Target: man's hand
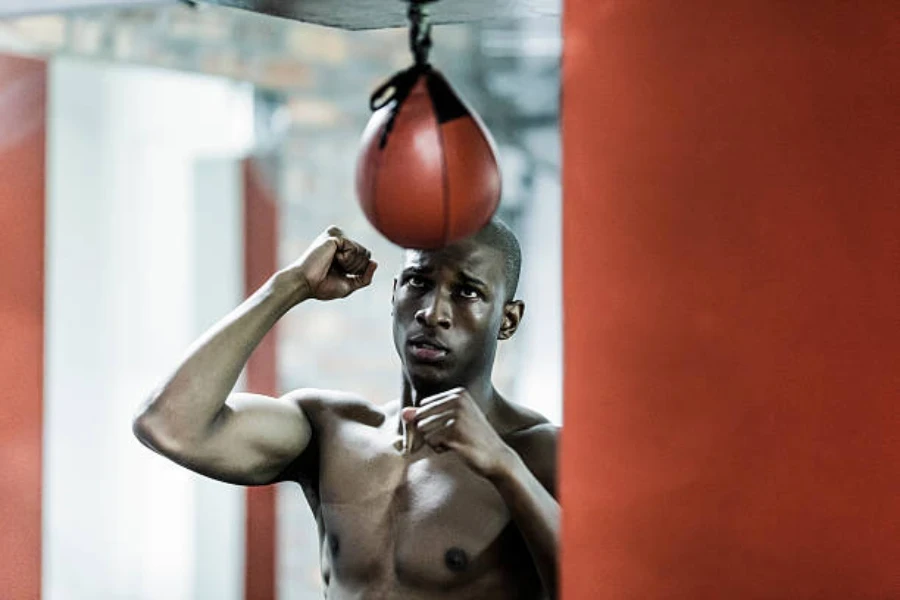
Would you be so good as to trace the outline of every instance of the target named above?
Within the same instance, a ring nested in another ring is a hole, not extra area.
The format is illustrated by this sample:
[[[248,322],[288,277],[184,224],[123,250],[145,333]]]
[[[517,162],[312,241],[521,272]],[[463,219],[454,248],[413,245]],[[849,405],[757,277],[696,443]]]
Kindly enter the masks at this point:
[[[371,260],[371,253],[363,246],[345,237],[342,231],[336,227],[331,227],[318,237],[298,260],[284,270],[300,287],[299,294],[304,297],[328,300],[342,298],[370,284],[378,263]]]
[[[498,476],[515,460],[515,453],[499,436],[465,388],[457,388],[422,400],[418,408],[405,408],[401,416],[408,425],[413,426],[418,435],[437,452],[452,450],[459,454],[472,470],[487,478]]]

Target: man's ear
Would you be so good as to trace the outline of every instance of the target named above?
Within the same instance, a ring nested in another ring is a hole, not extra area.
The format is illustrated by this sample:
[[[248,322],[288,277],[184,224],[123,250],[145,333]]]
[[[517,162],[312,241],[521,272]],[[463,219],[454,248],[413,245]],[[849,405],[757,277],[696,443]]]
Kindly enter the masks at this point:
[[[512,337],[515,333],[524,315],[525,305],[521,300],[511,301],[506,303],[503,310],[503,318],[500,330],[498,336],[498,340],[506,340]]]
[[[394,308],[396,292],[398,281],[396,277],[393,280],[392,292],[391,301],[391,313],[393,316],[394,310]]]

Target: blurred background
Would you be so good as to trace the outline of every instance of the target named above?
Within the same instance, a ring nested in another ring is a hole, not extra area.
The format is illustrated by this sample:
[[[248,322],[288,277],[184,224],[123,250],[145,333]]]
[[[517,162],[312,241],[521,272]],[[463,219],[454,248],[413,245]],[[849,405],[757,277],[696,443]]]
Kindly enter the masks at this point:
[[[249,171],[277,212],[276,265],[292,262],[321,230],[334,223],[372,249],[381,266],[371,288],[344,301],[305,305],[285,316],[277,330],[277,391],[309,386],[349,389],[383,403],[397,396],[401,377],[390,334],[390,290],[402,253],[371,228],[355,201],[353,175],[359,138],[369,116],[368,97],[378,84],[410,63],[406,29],[349,32],[215,6],[187,4],[43,14],[0,21],[0,53],[46,59],[48,70],[42,585],[44,599],[233,600],[244,598],[246,495],[243,489],[204,479],[154,456],[131,436],[130,419],[141,400],[174,368],[189,343],[248,294],[246,252],[248,241],[245,205]],[[561,338],[559,81],[560,37],[558,17],[435,26],[432,60],[482,118],[497,140],[504,180],[500,215],[518,233],[525,254],[520,294],[528,309],[520,333],[502,346],[494,377],[500,392],[561,424]],[[276,491],[276,587],[279,600],[321,598],[316,527],[298,486],[285,484]],[[0,90],[0,113],[31,93],[28,78]],[[0,139],[13,140],[22,124],[6,117]]]

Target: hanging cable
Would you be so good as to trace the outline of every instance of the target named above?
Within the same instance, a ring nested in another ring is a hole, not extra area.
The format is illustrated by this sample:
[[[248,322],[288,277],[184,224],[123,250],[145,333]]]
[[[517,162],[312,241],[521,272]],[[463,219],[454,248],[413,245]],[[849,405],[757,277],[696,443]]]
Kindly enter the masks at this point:
[[[391,132],[400,106],[409,94],[421,74],[428,72],[431,67],[428,61],[430,51],[432,47],[431,26],[425,4],[434,0],[411,0],[407,15],[410,22],[409,29],[409,45],[414,58],[414,65],[407,69],[398,73],[378,88],[370,97],[370,109],[374,111],[381,109],[390,103],[394,103],[390,116],[382,132],[380,147],[384,147]]]
[[[428,18],[428,13],[425,4],[428,0],[411,0],[408,12],[408,18],[410,22],[409,38],[410,42],[410,49],[413,54],[416,67],[428,64],[429,53],[432,47],[431,32],[431,24]]]

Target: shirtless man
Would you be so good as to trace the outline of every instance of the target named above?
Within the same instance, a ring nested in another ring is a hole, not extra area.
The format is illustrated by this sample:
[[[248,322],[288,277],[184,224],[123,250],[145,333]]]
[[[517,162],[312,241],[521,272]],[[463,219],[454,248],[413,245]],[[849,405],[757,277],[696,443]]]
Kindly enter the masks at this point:
[[[401,398],[383,406],[349,393],[311,389],[294,390],[279,399],[231,391],[254,347],[285,313],[304,301],[340,299],[369,285],[377,266],[367,250],[333,227],[322,234],[295,263],[274,274],[260,289],[198,340],[170,378],[152,394],[133,422],[136,436],[154,451],[202,475],[235,484],[262,485],[291,480],[300,483],[318,524],[322,573],[328,599],[539,599],[556,597],[560,507],[554,497],[558,429],[536,413],[507,402],[493,387],[491,376],[497,343],[514,335],[525,310],[522,302],[513,300],[519,274],[520,250],[512,232],[496,220],[472,237],[436,251],[406,251],[404,268],[393,284],[393,337],[404,368]]]

